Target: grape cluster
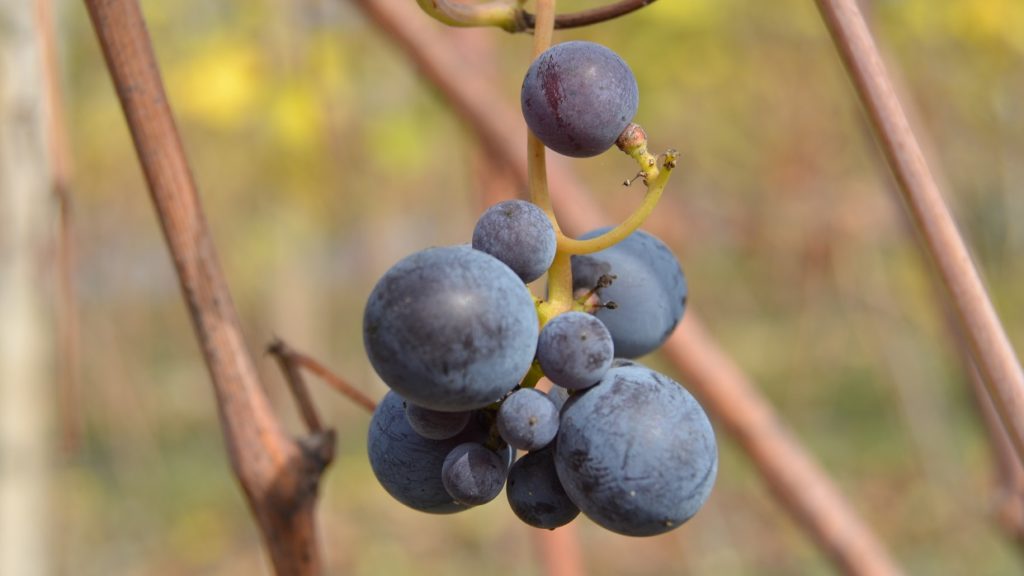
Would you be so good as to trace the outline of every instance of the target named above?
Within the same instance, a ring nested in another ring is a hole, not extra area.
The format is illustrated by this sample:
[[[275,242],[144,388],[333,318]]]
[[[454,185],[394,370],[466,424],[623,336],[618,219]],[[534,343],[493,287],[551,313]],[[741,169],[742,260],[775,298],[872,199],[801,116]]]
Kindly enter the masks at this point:
[[[371,293],[364,312],[364,342],[371,364],[390,389],[373,415],[368,436],[368,453],[373,472],[386,491],[403,504],[430,513],[455,513],[494,500],[504,487],[511,510],[529,526],[552,529],[572,521],[580,512],[607,529],[626,535],[645,536],[667,532],[693,516],[709,495],[717,470],[717,447],[709,419],[694,398],[671,378],[630,360],[658,348],[678,324],[686,304],[687,284],[678,263],[663,242],[640,230],[602,251],[571,257],[573,301],[553,312],[525,286],[551,269],[560,242],[548,215],[532,203],[513,199],[488,208],[476,223],[470,245],[430,248],[404,258],[384,274]],[[523,111],[529,125],[548,146],[571,155],[592,155],[610,147],[636,111],[636,83],[624,62],[606,48],[585,41],[557,45],[534,62],[523,83]],[[555,385],[548,394],[533,387],[543,374]],[[603,234],[597,229],[583,238]],[[516,450],[527,452],[516,461]]]

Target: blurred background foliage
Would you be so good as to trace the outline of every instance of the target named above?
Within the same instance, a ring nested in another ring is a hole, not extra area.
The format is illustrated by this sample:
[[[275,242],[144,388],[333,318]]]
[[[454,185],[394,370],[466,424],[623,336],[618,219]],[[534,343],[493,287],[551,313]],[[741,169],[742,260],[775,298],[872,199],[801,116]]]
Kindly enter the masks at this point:
[[[639,122],[648,127],[655,148],[677,147],[684,160],[648,229],[671,244],[688,274],[692,304],[911,574],[1009,574],[1024,570],[1019,550],[992,521],[995,481],[991,455],[935,286],[812,1],[663,0],[629,17],[555,38],[599,40],[631,63],[642,89]],[[377,398],[385,391],[361,351],[361,306],[379,275],[402,256],[430,245],[466,242],[482,205],[479,144],[399,52],[345,0],[144,1],[143,5],[210,222],[252,349],[260,351],[274,334],[322,360]],[[60,15],[64,85],[74,159],[82,327],[84,443],[59,465],[54,550],[63,574],[268,574],[257,533],[227,464],[209,384],[115,96],[81,2],[61,2]],[[1024,3],[1016,0],[862,0],[886,54],[1013,342],[1024,340],[1024,35]],[[337,460],[325,478],[319,515],[329,572],[374,575],[540,574],[527,528],[516,520],[502,500],[455,517],[433,517],[405,509],[379,489],[365,460],[367,413],[314,383],[314,394],[340,438]],[[578,520],[588,567],[593,574],[828,574],[832,568],[772,498],[735,444],[722,435],[719,481],[708,506],[683,529],[653,539],[627,539]],[[446,36],[492,61],[493,82],[514,106],[530,54],[530,37],[451,30]],[[623,217],[637,202],[637,193],[618,184],[633,171],[627,159],[613,152],[573,163],[607,213]],[[271,395],[292,431],[301,429],[272,361],[262,356],[259,366]],[[563,0],[565,11],[596,3]]]

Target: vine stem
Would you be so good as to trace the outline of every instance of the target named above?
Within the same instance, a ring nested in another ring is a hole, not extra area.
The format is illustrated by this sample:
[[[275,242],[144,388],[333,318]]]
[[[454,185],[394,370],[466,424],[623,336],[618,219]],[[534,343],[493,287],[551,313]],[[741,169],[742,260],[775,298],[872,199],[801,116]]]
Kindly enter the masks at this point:
[[[294,360],[291,349],[280,339],[276,339],[267,347],[267,353],[273,356],[277,362],[288,385],[304,423],[309,431],[318,433],[324,430],[321,419],[303,378]]]
[[[625,15],[654,3],[657,0],[622,0],[610,4],[588,9],[573,13],[556,15],[554,25],[554,29],[566,29],[582,27],[611,20]],[[535,28],[535,16],[523,10],[521,19],[526,29]]]
[[[81,392],[80,371],[80,321],[78,308],[76,268],[78,262],[75,227],[75,214],[72,190],[72,166],[70,146],[61,92],[57,32],[54,20],[54,0],[35,0],[35,17],[41,61],[44,103],[47,114],[47,126],[51,176],[51,187],[58,206],[58,225],[55,252],[56,279],[57,395],[57,411],[60,428],[61,447],[66,455],[76,454],[82,443],[83,427],[80,403]]]
[[[210,374],[230,463],[255,518],[277,575],[314,576],[323,572],[314,517],[319,481],[333,453],[330,431],[295,440],[285,433],[259,381],[253,358],[247,349],[236,310],[212,240],[192,173],[170,108],[154,51],[138,0],[84,0],[124,112],[204,359]]]
[[[292,380],[298,380],[295,376],[298,372],[298,368],[304,369],[314,374],[337,392],[341,394],[360,407],[372,414],[376,407],[376,403],[367,395],[343,378],[337,375],[316,359],[304,353],[297,351],[280,339],[276,339],[267,347],[267,352],[276,358],[293,390],[300,389],[295,395],[305,418],[309,421],[309,417],[305,416],[307,409],[302,406],[304,400],[299,396],[308,396],[308,392],[300,390],[305,386],[299,381],[297,386]],[[312,402],[304,401],[311,406]]]
[[[527,164],[530,195],[532,201],[546,212],[557,235],[561,235],[560,228],[552,207],[547,183],[546,154],[546,148],[539,138],[528,129],[527,134]],[[553,35],[554,16],[556,8],[556,0],[537,0],[536,28],[534,37],[532,59],[535,60],[551,46]]]
[[[527,128],[527,158],[528,184],[531,201],[543,210],[547,215],[555,231],[557,237],[561,237],[562,233],[551,203],[546,176],[546,146]]]
[[[542,327],[551,318],[563,312],[570,310],[573,302],[571,264],[570,254],[558,247],[553,262],[548,271],[548,300],[538,305],[538,313]],[[555,231],[556,239],[560,242],[564,238],[552,206],[548,189],[546,171],[546,148],[536,135],[528,129],[527,146],[528,177],[531,200],[545,211]],[[533,47],[533,60],[535,60],[551,46],[553,36],[556,0],[538,0],[536,6],[536,23]]]
[[[1024,372],[976,269],[903,110],[865,20],[854,0],[816,0],[820,12],[864,107],[881,149],[898,183],[898,188],[945,286],[959,326],[966,336],[973,357],[986,385],[986,389],[1015,449],[1018,460],[1024,463]]]

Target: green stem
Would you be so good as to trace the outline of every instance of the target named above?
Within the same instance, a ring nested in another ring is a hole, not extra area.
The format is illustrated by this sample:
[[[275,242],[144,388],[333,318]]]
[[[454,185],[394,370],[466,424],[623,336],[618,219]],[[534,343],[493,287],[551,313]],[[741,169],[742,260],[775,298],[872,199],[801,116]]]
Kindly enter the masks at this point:
[[[540,322],[542,327],[551,319],[556,316],[572,309],[574,302],[570,254],[562,250],[557,250],[554,261],[548,271],[548,300],[539,304],[537,308]]]
[[[540,379],[544,377],[545,375],[538,362],[535,359],[529,370],[520,383],[520,388],[535,388]]]
[[[546,149],[542,142],[528,129],[527,145],[528,151],[528,184],[532,201],[546,212],[558,236],[560,229],[554,214],[549,195],[546,172]],[[552,42],[556,0],[537,0],[537,9],[535,33],[533,47],[533,60],[537,58],[549,48]]]
[[[538,57],[550,47],[552,43],[556,10],[556,0],[537,0],[534,33],[533,56],[534,60]]]
[[[548,188],[546,174],[546,146],[528,129],[527,145],[528,149],[528,184],[532,202],[542,209],[548,217],[555,231],[557,238],[562,236],[559,224],[553,210]]]
[[[605,249],[623,240],[637,229],[653,211],[662,194],[676,162],[678,155],[674,150],[666,152],[662,168],[648,185],[648,189],[641,206],[624,221],[611,230],[597,237],[585,240],[580,240],[569,238],[563,235],[558,235],[558,251],[573,254],[588,254]]]
[[[569,254],[558,251],[551,267],[548,272],[548,300],[538,305],[538,315],[542,326],[554,316],[570,309],[572,305],[572,281]],[[546,171],[546,147],[533,133],[528,131],[528,178],[531,200],[547,214],[556,233],[556,238],[563,237],[553,210],[548,190]],[[537,0],[537,9],[533,53],[534,60],[550,47],[553,35],[556,0]]]

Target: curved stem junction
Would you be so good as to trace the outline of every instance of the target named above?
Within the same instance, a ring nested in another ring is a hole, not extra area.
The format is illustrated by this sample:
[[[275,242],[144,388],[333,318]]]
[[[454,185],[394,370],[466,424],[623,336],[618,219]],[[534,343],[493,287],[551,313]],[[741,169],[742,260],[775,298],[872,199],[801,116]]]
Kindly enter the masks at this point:
[[[478,4],[472,4],[447,0],[417,0],[418,4],[424,12],[433,18],[449,26],[462,27],[497,27],[510,32],[517,32],[525,29],[524,13],[519,2],[504,0],[495,0]]]
[[[493,0],[477,4],[463,2],[456,0],[416,0],[422,10],[435,19],[450,26],[465,27],[497,27],[511,33],[527,32],[544,28],[543,24],[539,23],[541,10],[538,8],[536,16],[523,8],[524,0]],[[628,14],[655,2],[655,0],[620,0],[606,5],[554,16],[553,29],[566,29],[586,26],[614,19]]]
[[[660,198],[678,158],[678,153],[674,150],[670,150],[663,154],[662,169],[653,171],[656,175],[652,181],[648,183],[648,188],[642,204],[624,221],[612,229],[597,237],[585,240],[572,239],[563,235],[558,236],[558,250],[573,254],[588,254],[605,249],[623,240],[637,229],[653,211]]]

